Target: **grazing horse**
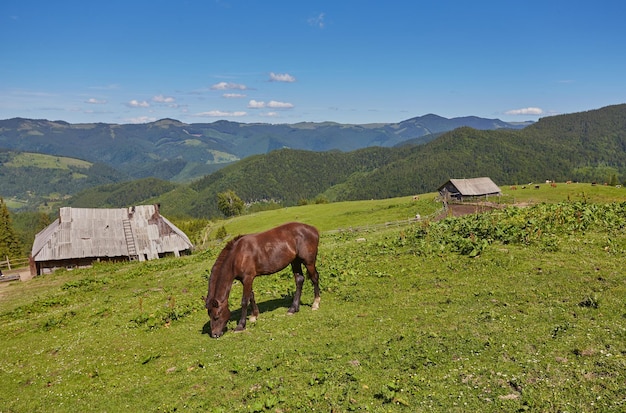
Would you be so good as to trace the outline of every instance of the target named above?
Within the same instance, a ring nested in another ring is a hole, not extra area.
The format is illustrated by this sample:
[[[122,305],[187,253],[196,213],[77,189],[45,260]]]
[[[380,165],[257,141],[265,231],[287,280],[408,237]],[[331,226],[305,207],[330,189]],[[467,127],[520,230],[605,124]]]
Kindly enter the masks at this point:
[[[210,318],[211,336],[216,339],[223,334],[231,313],[228,306],[228,299],[234,280],[239,280],[243,286],[243,294],[241,304],[241,316],[235,331],[241,331],[245,329],[248,304],[252,305],[251,321],[255,321],[259,313],[252,288],[254,278],[258,275],[266,275],[275,273],[285,268],[290,264],[295,278],[296,291],[288,313],[292,314],[299,311],[300,301],[304,279],[302,268],[303,263],[314,288],[314,301],[311,309],[318,310],[320,301],[319,275],[315,267],[320,233],[314,226],[294,222],[285,224],[261,233],[239,236],[230,241],[221,252],[212,268],[209,279],[207,296],[204,302]]]

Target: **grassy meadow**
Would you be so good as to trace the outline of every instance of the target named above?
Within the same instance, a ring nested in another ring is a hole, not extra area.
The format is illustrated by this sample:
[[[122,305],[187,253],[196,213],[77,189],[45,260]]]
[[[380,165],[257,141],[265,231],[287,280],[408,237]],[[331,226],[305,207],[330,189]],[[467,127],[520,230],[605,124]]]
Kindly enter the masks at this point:
[[[6,163],[6,166],[13,167],[34,167],[48,169],[64,169],[69,170],[70,166],[82,168],[89,168],[93,163],[73,158],[35,153],[22,152],[16,155],[11,161]]]
[[[542,186],[538,189],[504,189],[504,198],[535,205],[433,222],[412,220],[416,213],[426,218],[440,210],[432,195],[385,200],[313,205],[268,211],[214,223],[207,229],[207,246],[187,257],[118,264],[100,263],[89,269],[61,271],[26,281],[0,284],[0,412],[132,411],[281,412],[314,411],[426,412],[527,411],[556,412],[605,412],[626,410],[626,275],[623,265],[626,254],[626,189],[581,184]],[[309,281],[305,285],[300,313],[289,317],[286,312],[295,288],[289,270],[256,279],[253,289],[262,314],[241,333],[233,333],[240,312],[241,286],[234,286],[229,300],[233,314],[227,334],[218,339],[209,338],[208,319],[201,297],[206,294],[208,273],[224,243],[213,240],[214,231],[223,226],[229,235],[259,231],[293,219],[316,225],[322,232],[318,262],[323,297],[319,311],[310,311],[313,295]]]

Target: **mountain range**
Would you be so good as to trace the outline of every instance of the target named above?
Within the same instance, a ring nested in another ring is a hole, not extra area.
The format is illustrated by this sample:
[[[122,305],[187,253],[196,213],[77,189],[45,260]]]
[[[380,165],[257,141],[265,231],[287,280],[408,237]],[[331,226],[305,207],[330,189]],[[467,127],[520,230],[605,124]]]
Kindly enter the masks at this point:
[[[81,161],[57,156],[0,150],[0,195],[6,196],[6,182],[16,182],[14,189],[21,188],[23,192],[32,191],[35,183],[41,184],[38,191],[50,191],[67,180],[62,193],[50,206],[67,205],[78,207],[120,207],[145,203],[161,203],[165,216],[211,218],[221,215],[217,203],[217,194],[229,190],[234,191],[251,209],[294,205],[306,202],[320,202],[395,197],[436,191],[437,187],[449,179],[489,176],[499,185],[524,184],[548,180],[626,184],[626,103],[584,112],[547,117],[521,129],[501,128],[482,130],[464,126],[445,132],[410,139],[386,139],[386,145],[372,145],[354,150],[319,150],[286,148],[285,144],[274,150],[246,156],[237,161],[220,164],[219,169],[200,178],[181,183],[160,179],[154,176],[132,180],[120,178],[118,170],[102,163]],[[337,141],[347,135],[355,139],[355,135],[340,133],[342,126],[352,131],[360,129],[393,130],[400,135],[411,128],[415,131],[419,122],[410,120],[401,129],[398,125],[331,125],[337,131]],[[250,125],[216,122],[221,125],[223,136],[239,136],[232,131],[227,135],[225,125],[237,130],[254,127]],[[167,120],[141,126],[147,128],[168,129],[163,126],[175,121]],[[312,132],[308,137],[319,144],[323,139]],[[312,124],[323,137],[324,124]],[[34,199],[23,208],[31,208],[42,200]],[[293,125],[281,127],[301,130],[303,124],[298,129]],[[107,185],[92,185],[96,180]],[[137,163],[135,167],[140,170],[143,164]],[[254,136],[255,142],[264,141]]]
[[[228,164],[252,155],[267,153],[277,149],[287,148],[321,152],[335,150],[347,152],[371,146],[392,147],[409,141],[414,144],[426,143],[442,133],[463,126],[481,130],[506,129],[520,129],[529,123],[509,123],[496,119],[487,119],[475,117],[446,118],[430,114],[396,123],[355,125],[329,122],[285,124],[240,123],[225,121],[210,123],[186,124],[170,118],[144,124],[108,124],[104,123],[72,124],[66,122],[17,118],[0,121],[0,149],[21,151],[76,158],[90,162],[107,165],[130,179],[154,177],[175,182],[187,182],[215,171]]]

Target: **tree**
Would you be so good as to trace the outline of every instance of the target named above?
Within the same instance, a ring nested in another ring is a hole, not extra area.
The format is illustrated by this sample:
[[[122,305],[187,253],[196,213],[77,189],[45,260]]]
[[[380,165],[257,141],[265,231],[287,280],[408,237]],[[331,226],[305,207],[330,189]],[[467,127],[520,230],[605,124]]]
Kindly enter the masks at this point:
[[[32,248],[32,245],[36,234],[45,228],[51,223],[51,219],[48,214],[41,212],[18,212],[20,213],[11,214],[11,224],[14,231],[19,240],[22,249],[19,255],[21,257],[28,256]]]
[[[16,258],[20,256],[21,248],[20,242],[13,228],[10,215],[7,207],[3,200],[0,196],[0,259],[3,259],[8,256],[10,258]]]
[[[227,190],[226,192],[218,193],[217,197],[218,201],[218,207],[221,212],[227,217],[231,217],[239,215],[243,212],[245,206],[243,201],[231,190]]]

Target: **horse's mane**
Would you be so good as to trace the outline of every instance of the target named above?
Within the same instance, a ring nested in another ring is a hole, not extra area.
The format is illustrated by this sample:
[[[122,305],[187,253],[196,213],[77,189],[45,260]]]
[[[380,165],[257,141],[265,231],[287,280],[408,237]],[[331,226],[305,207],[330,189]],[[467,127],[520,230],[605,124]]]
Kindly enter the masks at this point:
[[[221,266],[228,256],[232,250],[234,246],[234,245],[239,239],[243,237],[243,235],[237,235],[236,237],[229,241],[221,252],[216,260],[214,265],[217,266]]]
[[[217,277],[213,277],[213,269],[222,268],[225,262],[228,258],[236,243],[239,239],[243,237],[243,235],[238,235],[227,243],[226,245],[220,253],[215,262],[213,268],[211,272],[211,276],[209,279],[210,285],[212,280]],[[211,288],[208,289],[211,290]],[[215,282],[217,281],[212,281]]]

